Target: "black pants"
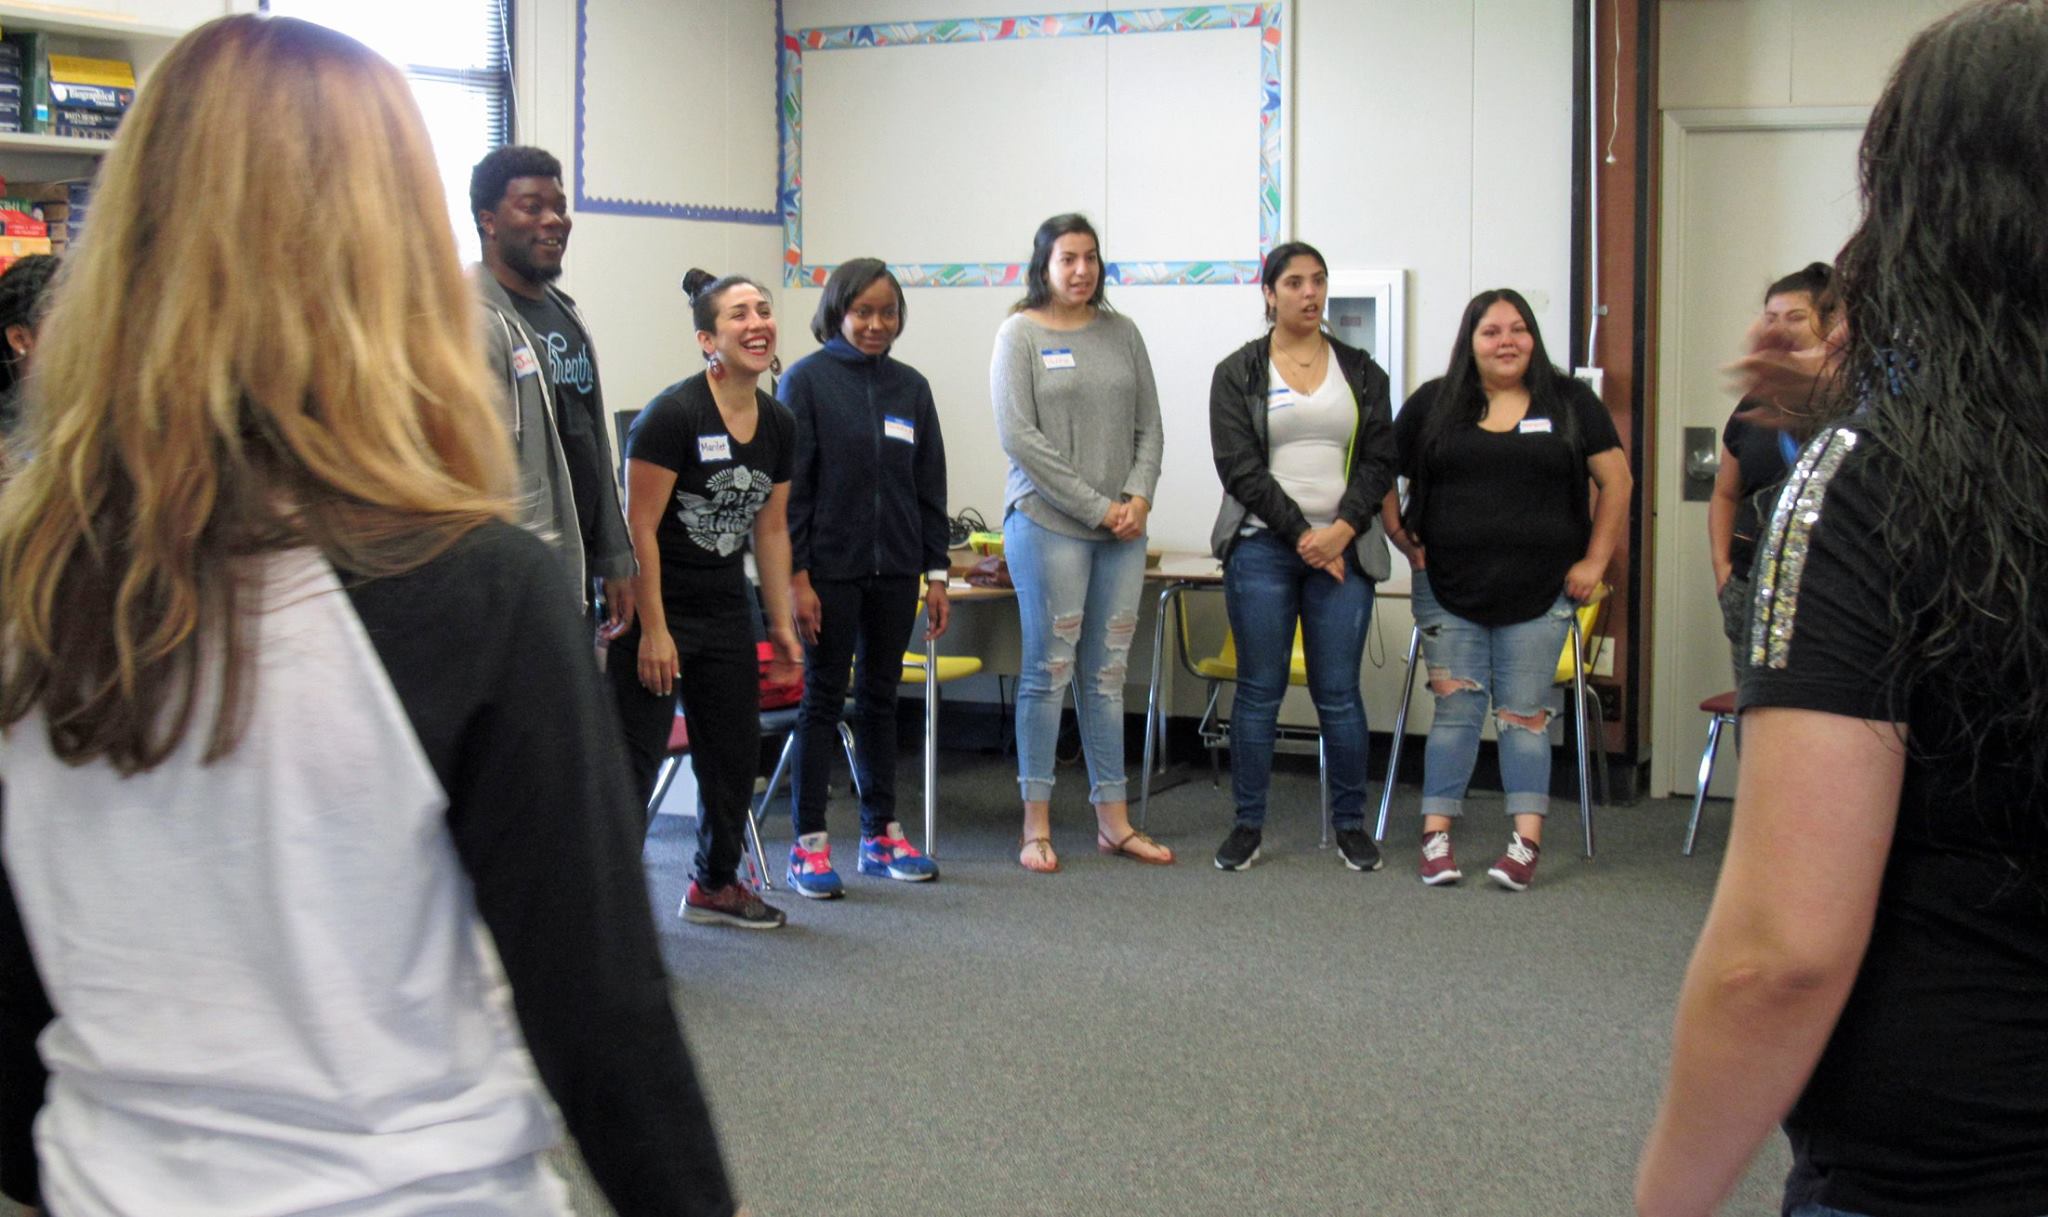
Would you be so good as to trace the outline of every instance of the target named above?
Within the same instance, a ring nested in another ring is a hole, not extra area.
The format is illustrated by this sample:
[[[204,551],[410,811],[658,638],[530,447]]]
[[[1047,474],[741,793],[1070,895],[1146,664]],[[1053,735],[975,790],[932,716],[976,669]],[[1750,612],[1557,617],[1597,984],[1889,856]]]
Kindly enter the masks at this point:
[[[846,697],[850,669],[857,657],[855,752],[861,798],[861,831],[866,836],[878,835],[895,818],[896,709],[903,654],[916,618],[920,576],[876,576],[852,581],[812,580],[823,611],[818,641],[806,648],[805,688],[792,756],[795,830],[798,835],[826,831],[827,780],[838,745],[837,730]]]
[[[668,628],[677,646],[680,672],[676,685],[688,728],[691,762],[699,787],[698,836],[693,878],[708,890],[735,882],[760,758],[759,676],[752,601],[738,567],[710,572],[664,571],[663,601]],[[624,731],[631,774],[643,807],[650,798],[672,728],[676,697],[650,693],[639,681],[637,661],[642,629],[638,624],[608,646],[606,668]]]

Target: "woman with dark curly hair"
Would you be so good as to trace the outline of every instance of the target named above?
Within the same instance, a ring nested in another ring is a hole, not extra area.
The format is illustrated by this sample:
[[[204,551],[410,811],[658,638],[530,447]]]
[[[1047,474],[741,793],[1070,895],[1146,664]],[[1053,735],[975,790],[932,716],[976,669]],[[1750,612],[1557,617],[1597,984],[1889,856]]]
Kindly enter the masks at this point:
[[[1792,1216],[2032,1217],[2048,1212],[2048,756],[2048,494],[2048,123],[2048,4],[2008,1],[1973,5],[1933,26],[1913,42],[1876,107],[1860,151],[1864,217],[1836,263],[1847,336],[1827,399],[1837,420],[1805,445],[1763,535],[1740,703],[1746,733],[1733,830],[1717,894],[1680,995],[1669,1085],[1639,1169],[1638,1212],[1686,1215],[1714,1212],[1774,1123],[1783,1121],[1794,1157],[1783,1209]]]

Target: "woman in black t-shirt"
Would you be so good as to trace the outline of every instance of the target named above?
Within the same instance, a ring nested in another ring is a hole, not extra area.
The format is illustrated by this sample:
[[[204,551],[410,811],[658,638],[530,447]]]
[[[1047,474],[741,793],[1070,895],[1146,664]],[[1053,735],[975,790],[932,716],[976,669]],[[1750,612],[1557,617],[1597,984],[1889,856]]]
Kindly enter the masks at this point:
[[[1847,340],[1822,397],[1844,421],[1805,446],[1767,524],[1754,569],[1757,592],[1740,700],[1745,735],[1735,817],[1718,889],[1679,998],[1668,1088],[1639,1169],[1637,1211],[1657,1215],[1712,1213],[1781,1119],[1794,1157],[1782,1210],[1790,1217],[2037,1217],[2048,1212],[2048,747],[2048,366],[2048,123],[2048,7],[2038,2],[1970,5],[1914,40],[1874,110],[1860,152],[1864,217],[1836,262]]]
[[[1626,522],[1632,480],[1612,422],[1595,394],[1551,366],[1531,310],[1520,294],[1505,287],[1476,295],[1465,310],[1446,376],[1417,388],[1396,419],[1395,434],[1409,494],[1404,510],[1390,492],[1383,508],[1387,531],[1413,567],[1413,606],[1437,709],[1425,753],[1421,879],[1433,887],[1462,879],[1451,850],[1450,828],[1461,809],[1490,699],[1495,717],[1506,810],[1514,823],[1507,849],[1487,872],[1498,884],[1519,892],[1532,882],[1548,800],[1550,760],[1547,726],[1559,709],[1552,681],[1574,606],[1594,595]],[[1597,511],[1588,508],[1588,479],[1599,489]]]
[[[1718,598],[1737,673],[1746,665],[1747,629],[1752,592],[1751,569],[1763,523],[1799,445],[1790,434],[1750,420],[1746,415],[1755,403],[1745,398],[1728,419],[1723,431],[1720,461],[1708,510],[1709,544]],[[1764,308],[1753,329],[1758,338],[1798,350],[1820,345],[1828,329],[1830,265],[1817,261],[1772,283],[1765,293]]]
[[[607,670],[627,735],[629,757],[643,804],[650,796],[672,727],[675,697],[681,694],[701,801],[693,881],[681,908],[686,921],[756,928],[779,927],[784,916],[737,879],[745,820],[750,813],[760,734],[756,616],[743,562],[752,544],[779,678],[793,683],[802,660],[791,611],[787,510],[795,428],[790,412],[757,386],[775,362],[777,328],[768,294],[740,275],[718,279],[694,269],[684,281],[707,370],[663,390],[637,418],[627,440],[627,517],[638,569],[636,626],[609,645]]]

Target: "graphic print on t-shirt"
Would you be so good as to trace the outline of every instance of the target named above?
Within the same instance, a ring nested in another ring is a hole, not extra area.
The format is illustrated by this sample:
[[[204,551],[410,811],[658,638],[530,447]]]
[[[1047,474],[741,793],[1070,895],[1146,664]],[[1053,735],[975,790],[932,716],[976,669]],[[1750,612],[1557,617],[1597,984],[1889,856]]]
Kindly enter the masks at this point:
[[[721,556],[731,556],[745,546],[756,515],[768,499],[774,486],[769,472],[739,464],[711,473],[705,481],[706,495],[679,488],[675,493],[678,519],[695,545]]]

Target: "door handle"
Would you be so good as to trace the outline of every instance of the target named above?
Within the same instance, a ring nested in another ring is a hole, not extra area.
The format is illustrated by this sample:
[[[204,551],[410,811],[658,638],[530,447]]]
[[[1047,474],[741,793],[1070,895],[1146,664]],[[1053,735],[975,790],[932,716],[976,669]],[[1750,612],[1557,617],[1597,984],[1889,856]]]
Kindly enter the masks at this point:
[[[1710,500],[1721,463],[1721,448],[1717,431],[1711,427],[1688,427],[1683,430],[1684,462],[1682,496],[1686,502],[1702,502]]]

